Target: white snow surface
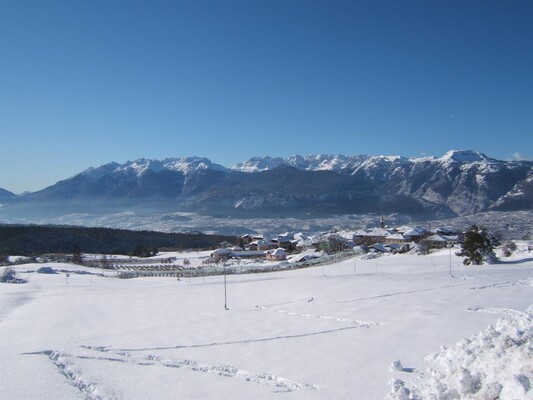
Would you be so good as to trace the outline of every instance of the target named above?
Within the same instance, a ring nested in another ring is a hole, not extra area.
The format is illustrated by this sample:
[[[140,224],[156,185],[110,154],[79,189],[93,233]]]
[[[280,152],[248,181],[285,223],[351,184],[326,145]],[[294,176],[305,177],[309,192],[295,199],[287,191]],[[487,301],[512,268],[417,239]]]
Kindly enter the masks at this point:
[[[532,252],[523,252],[491,266],[465,267],[458,258],[446,249],[427,256],[389,255],[370,259],[354,258],[335,263],[291,271],[227,276],[227,299],[229,311],[224,309],[224,276],[185,279],[167,278],[140,278],[125,280],[113,278],[113,271],[99,277],[101,270],[67,264],[24,264],[15,266],[18,276],[29,281],[24,284],[0,283],[0,399],[383,399],[387,398],[414,399],[490,398],[496,392],[501,399],[527,399],[532,397],[531,334],[533,281]],[[37,268],[51,266],[58,274],[37,274]],[[200,255],[183,253],[178,257],[194,259]]]
[[[466,150],[450,150],[444,155],[439,160],[446,161],[471,162],[486,161],[487,157],[483,154],[476,151]]]
[[[377,156],[363,155],[352,155],[354,156],[324,154],[300,156],[296,155],[286,158],[265,156],[261,157],[254,157],[244,162],[235,164],[231,169],[243,172],[254,173],[273,169],[281,165],[287,165],[298,169],[312,171],[324,170],[335,171],[349,170],[355,172],[361,168],[370,170],[381,168],[387,168],[396,163],[412,163],[432,161],[447,164],[456,162],[461,163],[468,163],[477,162],[486,164],[489,169],[491,159],[479,152],[467,150],[452,150],[440,157],[415,157],[407,158],[400,156],[389,156],[381,155]]]
[[[143,158],[121,164],[114,162],[100,166],[97,168],[89,168],[80,174],[92,177],[95,180],[106,174],[113,173],[130,173],[136,176],[140,176],[148,171],[159,172],[164,170],[177,171],[183,172],[186,175],[196,171],[209,169],[221,171],[228,171],[228,169],[218,164],[212,163],[208,158],[192,156],[194,157],[169,158],[162,160],[145,159]]]
[[[432,366],[407,384],[401,379],[391,379],[391,393],[388,398],[397,400],[420,399],[473,399],[496,400],[533,399],[533,305],[524,312],[508,309],[468,309],[476,313],[477,311],[507,315],[507,317],[498,320],[495,326],[491,325],[477,334],[460,342],[451,348],[443,348],[438,352],[426,357],[426,361]],[[401,372],[416,372],[404,369],[398,359],[390,367]],[[530,284],[531,278],[525,283]]]

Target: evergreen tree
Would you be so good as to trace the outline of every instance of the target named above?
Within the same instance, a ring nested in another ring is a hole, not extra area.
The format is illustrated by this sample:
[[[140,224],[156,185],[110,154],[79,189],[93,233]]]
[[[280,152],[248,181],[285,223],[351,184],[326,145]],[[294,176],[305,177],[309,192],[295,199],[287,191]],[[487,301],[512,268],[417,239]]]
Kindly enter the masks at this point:
[[[134,256],[139,257],[149,257],[151,254],[149,250],[144,246],[139,244],[140,245],[135,246],[131,254]]]
[[[464,265],[480,265],[484,262],[493,262],[496,258],[494,251],[494,247],[498,245],[499,243],[496,237],[484,228],[473,224],[465,234],[465,238],[460,251],[457,255],[466,257],[463,262]]]
[[[76,264],[81,264],[83,263],[81,250],[79,244],[77,243],[73,246],[72,253],[72,262]]]

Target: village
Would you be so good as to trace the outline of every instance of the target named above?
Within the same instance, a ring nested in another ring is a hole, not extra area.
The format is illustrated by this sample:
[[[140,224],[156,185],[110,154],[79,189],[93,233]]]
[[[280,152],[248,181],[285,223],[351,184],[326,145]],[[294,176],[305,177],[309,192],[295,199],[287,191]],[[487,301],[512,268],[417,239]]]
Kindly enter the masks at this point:
[[[448,227],[441,227],[434,229],[429,229],[419,226],[410,226],[390,227],[386,226],[383,215],[380,220],[380,226],[368,229],[361,229],[353,231],[345,230],[336,230],[308,236],[303,233],[294,233],[286,232],[270,238],[260,235],[245,234],[240,236],[237,243],[222,242],[210,255],[212,259],[216,261],[232,259],[255,258],[263,258],[269,261],[283,261],[291,257],[292,262],[304,262],[313,257],[309,250],[328,254],[344,252],[357,248],[359,253],[404,253],[414,250],[423,255],[434,249],[440,249],[457,245],[462,242],[464,234]],[[301,257],[297,257],[298,254],[305,254]]]
[[[108,275],[126,279],[141,277],[175,277],[179,279],[211,275],[260,273],[303,268],[327,264],[356,256],[360,258],[375,258],[388,255],[409,253],[423,255],[438,249],[450,248],[450,251],[464,240],[464,233],[444,226],[431,228],[407,225],[392,227],[386,225],[383,215],[376,223],[374,227],[354,230],[336,228],[328,231],[309,234],[301,232],[285,232],[277,234],[254,234],[248,233],[237,236],[231,241],[218,242],[212,249],[192,249],[185,251],[169,248],[156,249],[148,256],[135,256],[124,254],[99,254],[83,253],[77,262],[68,254],[47,254],[37,257],[27,257],[13,256],[8,259],[6,265],[13,265],[32,261],[39,263],[73,262],[88,267],[97,274]]]
[[[334,262],[357,255],[364,258],[374,258],[386,255],[409,253],[414,254],[428,254],[432,250],[455,247],[463,241],[464,233],[445,227],[427,229],[421,226],[409,226],[389,227],[385,225],[384,217],[380,216],[379,227],[355,230],[337,229],[308,235],[301,232],[287,232],[269,235],[261,234],[245,234],[238,236],[234,242],[225,241],[218,243],[215,250],[193,251],[184,256],[181,252],[162,250],[151,257],[137,257],[86,255],[84,265],[115,271],[120,278],[132,278],[144,276],[153,276],[185,278],[224,274],[258,273],[302,268]]]

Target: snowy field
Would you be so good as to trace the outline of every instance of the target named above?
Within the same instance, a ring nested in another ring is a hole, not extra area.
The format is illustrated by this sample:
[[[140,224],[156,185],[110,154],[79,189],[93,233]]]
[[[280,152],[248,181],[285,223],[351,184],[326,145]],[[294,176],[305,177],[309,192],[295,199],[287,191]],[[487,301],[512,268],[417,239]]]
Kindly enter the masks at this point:
[[[228,310],[224,310],[224,276],[188,279],[162,278],[141,278],[126,280],[97,276],[100,271],[67,264],[49,264],[58,274],[36,273],[43,264],[17,265],[17,277],[29,280],[26,284],[0,283],[0,399],[335,399],[438,398],[533,399],[533,308],[528,308],[533,302],[533,253],[524,252],[495,266],[463,267],[460,259],[445,250],[427,256],[405,255],[385,256],[374,259],[349,259],[338,263],[292,271],[227,277]]]

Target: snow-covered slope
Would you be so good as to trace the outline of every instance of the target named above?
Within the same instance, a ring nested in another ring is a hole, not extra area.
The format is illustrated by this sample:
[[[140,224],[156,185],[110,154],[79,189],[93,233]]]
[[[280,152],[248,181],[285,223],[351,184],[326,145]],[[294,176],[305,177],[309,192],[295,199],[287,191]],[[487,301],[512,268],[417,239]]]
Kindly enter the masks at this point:
[[[525,209],[531,209],[533,206],[533,166],[527,178],[518,182],[511,190],[495,202],[491,207],[491,209],[498,210],[505,210],[522,208]]]
[[[278,157],[273,158],[268,156],[264,156],[262,157],[254,157],[245,162],[236,164],[232,169],[238,171],[250,173],[259,172],[273,169],[278,167],[283,164],[284,164],[284,160],[282,158]]]
[[[133,161],[129,161],[123,164],[119,164],[115,162],[103,165],[97,168],[90,168],[81,173],[80,175],[89,176],[95,179],[109,174],[126,173],[140,176],[150,171],[156,173],[167,170],[168,171],[180,172],[188,174],[203,170],[228,171],[228,169],[220,165],[211,162],[209,159],[201,157],[183,157],[181,158],[169,158],[162,160],[144,159],[140,159]]]
[[[427,256],[404,255],[386,256],[372,259],[354,258],[327,265],[291,271],[227,276],[227,311],[224,307],[224,276],[210,276],[179,280],[171,277],[122,279],[101,276],[103,270],[65,264],[50,264],[57,274],[37,273],[42,264],[18,265],[17,276],[28,281],[24,284],[0,283],[0,398],[5,399],[106,400],[151,399],[267,399],[284,400],[355,399],[362,400],[385,399],[391,388],[388,382],[394,379],[392,399],[424,398],[457,399],[531,399],[533,379],[531,337],[532,319],[524,316],[531,303],[533,270],[527,265],[532,253],[510,258],[507,263],[474,268],[462,266],[460,259],[446,249]],[[201,265],[201,255],[192,252],[173,255]],[[420,396],[400,397],[402,388]],[[390,372],[389,367],[397,359],[400,364]],[[432,352],[437,355],[427,362],[423,359]],[[237,263],[229,268],[241,270]],[[453,277],[448,274],[451,262]]]
[[[294,155],[285,159],[279,157],[273,158],[269,156],[259,157],[254,157],[245,162],[234,165],[231,169],[243,172],[259,172],[276,168],[282,165],[290,166],[301,170],[314,171],[324,170],[349,173],[354,173],[361,168],[367,170],[373,170],[394,164],[406,164],[424,162],[432,162],[444,164],[482,162],[486,162],[495,161],[481,153],[469,150],[451,150],[441,157],[406,158],[401,156],[384,156],[356,155],[352,156],[323,154],[319,155],[305,155],[307,156]]]
[[[350,156],[340,155],[328,155],[322,154],[320,155],[305,155],[307,156],[294,155],[288,158],[284,159],[278,157],[274,158],[268,156],[262,157],[254,157],[243,163],[239,163],[232,167],[233,170],[244,172],[260,172],[266,170],[270,170],[278,167],[284,165],[307,171],[319,171],[354,172],[366,162],[370,162],[384,158],[393,160],[398,157],[373,156],[361,155]]]
[[[93,205],[105,206],[111,202],[121,205],[127,204],[135,206],[142,202],[147,205],[155,201],[164,207],[166,202],[175,203],[176,199],[184,193],[194,193],[208,185],[214,178],[225,175],[229,170],[222,166],[211,162],[208,158],[195,157],[171,158],[160,160],[141,159],[120,164],[115,162],[109,163],[96,168],[90,168],[68,179],[59,182],[45,189],[27,196],[26,202],[37,201],[69,201],[86,207],[88,202]]]

